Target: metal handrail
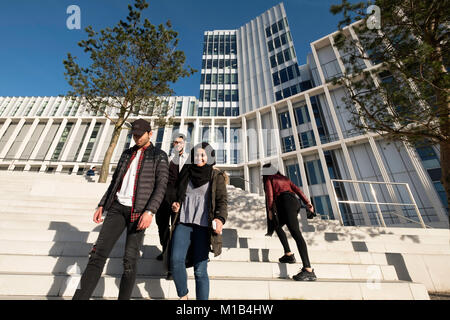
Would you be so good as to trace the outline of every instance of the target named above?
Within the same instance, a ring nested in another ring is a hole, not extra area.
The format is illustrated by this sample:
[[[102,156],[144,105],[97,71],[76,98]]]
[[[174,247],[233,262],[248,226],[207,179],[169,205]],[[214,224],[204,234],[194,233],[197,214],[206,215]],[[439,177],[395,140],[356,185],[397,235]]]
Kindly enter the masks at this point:
[[[386,228],[386,225],[383,216],[381,212],[380,205],[408,206],[413,206],[415,210],[420,222],[411,219],[393,212],[389,213],[409,221],[419,224],[424,228],[433,228],[430,226],[425,224],[423,220],[408,183],[388,182],[366,181],[355,180],[335,179],[331,179],[334,194],[336,203],[359,204],[365,204],[376,205],[377,209],[378,216],[376,216],[379,224]],[[358,183],[369,184],[372,194],[374,198],[375,202],[369,201],[361,201],[339,200],[336,192],[334,182]],[[412,203],[400,203],[378,202],[376,194],[372,184],[389,185],[401,185],[405,186],[410,198],[412,201]],[[340,220],[343,225],[342,216],[339,205],[337,207]]]

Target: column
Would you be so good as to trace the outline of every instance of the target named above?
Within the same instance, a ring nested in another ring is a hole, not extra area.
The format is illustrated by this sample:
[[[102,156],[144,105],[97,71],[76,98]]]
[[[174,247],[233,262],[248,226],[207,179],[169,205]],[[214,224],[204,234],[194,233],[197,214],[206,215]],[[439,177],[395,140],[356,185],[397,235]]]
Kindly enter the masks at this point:
[[[71,149],[77,134],[81,125],[82,121],[80,118],[78,118],[67,142],[63,152],[59,161],[63,162],[67,160],[68,155]],[[61,172],[63,165],[59,164],[56,170],[56,173]]]
[[[36,156],[44,141],[46,136],[48,133],[54,121],[54,120],[50,118],[47,123],[39,139],[36,144],[36,145],[31,154],[29,159],[33,160]],[[24,171],[28,171],[30,168],[30,166],[31,165],[27,164],[24,169]]]
[[[59,128],[51,145],[44,159],[44,163],[41,167],[40,172],[44,172],[47,167],[47,163],[50,163],[51,156],[52,156],[60,139],[65,127],[66,127],[67,122],[67,118],[66,118],[64,119],[63,119]]]
[[[98,160],[101,154],[101,152],[105,143],[108,143],[109,145],[109,141],[106,141],[107,136],[110,128],[110,123],[112,122],[108,119],[106,119],[106,121],[104,124],[103,130],[98,144],[94,154],[93,161],[94,162],[98,162]]]

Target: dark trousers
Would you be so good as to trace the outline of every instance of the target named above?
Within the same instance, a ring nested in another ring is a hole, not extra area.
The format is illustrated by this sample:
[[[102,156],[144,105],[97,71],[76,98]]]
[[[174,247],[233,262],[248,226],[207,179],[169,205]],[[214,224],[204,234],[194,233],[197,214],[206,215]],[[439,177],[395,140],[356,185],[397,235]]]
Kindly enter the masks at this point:
[[[278,227],[275,230],[282,244],[283,248],[286,253],[291,251],[288,242],[286,235],[282,227],[285,223],[292,236],[296,242],[303,265],[304,268],[309,268],[311,267],[308,255],[307,246],[305,241],[300,231],[298,219],[297,215],[300,208],[300,203],[293,193],[282,193],[277,199],[275,204],[277,207],[277,213],[278,213],[280,222]]]
[[[95,246],[90,256],[89,261],[80,281],[80,287],[76,291],[73,300],[86,300],[90,298],[102,274],[106,260],[109,256],[115,244],[125,229],[127,230],[125,250],[123,261],[123,274],[120,282],[119,295],[119,300],[125,300],[130,299],[136,278],[136,273],[137,261],[140,255],[140,249],[143,243],[144,235],[145,230],[135,231],[139,220],[130,224],[131,207],[123,206],[119,202],[115,201],[108,212],[104,222]]]
[[[171,204],[164,200],[161,204],[156,214],[156,223],[158,227],[158,231],[161,245],[163,249],[163,253],[166,249],[168,244],[170,232],[169,227],[169,218],[173,223],[173,220],[175,215],[171,208]]]

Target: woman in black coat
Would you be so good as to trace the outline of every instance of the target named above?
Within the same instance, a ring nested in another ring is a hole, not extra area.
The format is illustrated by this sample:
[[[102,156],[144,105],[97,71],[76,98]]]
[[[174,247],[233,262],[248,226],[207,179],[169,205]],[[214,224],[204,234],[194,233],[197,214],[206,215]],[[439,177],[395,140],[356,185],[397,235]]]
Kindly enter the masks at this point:
[[[186,256],[189,249],[191,261],[193,265],[196,285],[196,299],[206,301],[209,297],[209,279],[207,271],[208,255],[210,251],[216,256],[221,253],[222,243],[222,228],[227,218],[227,195],[225,179],[225,173],[212,167],[215,163],[215,150],[207,143],[203,142],[192,149],[190,158],[195,161],[188,161],[181,171],[177,184],[177,201],[172,204],[172,210],[178,214],[175,224],[175,229],[173,233],[170,264],[170,268],[176,287],[178,296],[182,299],[187,299],[188,291],[187,285]]]

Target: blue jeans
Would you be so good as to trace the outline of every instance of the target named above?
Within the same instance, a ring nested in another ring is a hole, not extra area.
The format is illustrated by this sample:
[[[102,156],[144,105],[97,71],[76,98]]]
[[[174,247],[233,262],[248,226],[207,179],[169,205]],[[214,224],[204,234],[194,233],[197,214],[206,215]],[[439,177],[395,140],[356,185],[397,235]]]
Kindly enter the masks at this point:
[[[197,225],[179,223],[174,232],[172,240],[172,249],[171,254],[170,267],[175,284],[178,296],[182,297],[188,294],[187,281],[187,274],[185,262],[187,253],[190,245],[192,244],[193,262],[196,287],[196,296],[197,300],[208,300],[209,296],[209,279],[207,271],[207,267],[209,250],[209,233],[208,228]]]

